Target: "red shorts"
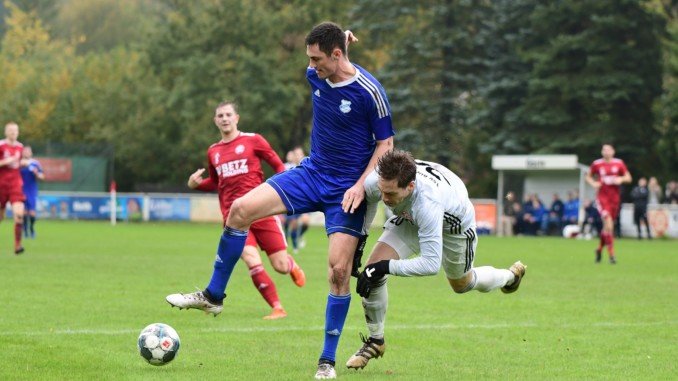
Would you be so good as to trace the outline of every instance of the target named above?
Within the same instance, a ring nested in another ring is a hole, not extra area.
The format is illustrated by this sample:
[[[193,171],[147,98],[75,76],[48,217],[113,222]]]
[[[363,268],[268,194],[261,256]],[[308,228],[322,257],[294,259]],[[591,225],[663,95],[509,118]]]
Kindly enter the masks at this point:
[[[600,214],[603,219],[609,216],[614,220],[617,218],[619,212],[620,202],[607,199],[597,198],[597,207]]]
[[[4,209],[7,202],[13,203],[22,202],[25,200],[25,197],[22,190],[22,187],[20,186],[16,186],[8,188],[0,188],[0,209]]]
[[[279,219],[277,216],[271,216],[255,221],[250,227],[246,242],[246,245],[253,246],[258,246],[269,255],[287,249],[287,244],[284,231]]]

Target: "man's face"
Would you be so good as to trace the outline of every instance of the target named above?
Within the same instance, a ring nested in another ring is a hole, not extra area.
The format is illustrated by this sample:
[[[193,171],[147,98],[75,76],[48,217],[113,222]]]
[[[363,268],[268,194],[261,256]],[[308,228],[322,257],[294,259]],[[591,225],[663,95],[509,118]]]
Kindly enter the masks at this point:
[[[609,159],[613,158],[615,153],[614,149],[611,145],[607,144],[606,144],[602,146],[601,154],[604,159]]]
[[[405,188],[400,188],[397,183],[397,179],[389,180],[385,180],[379,177],[378,183],[378,187],[382,194],[382,200],[387,206],[392,208],[398,205],[406,198],[411,194],[414,188],[414,182],[410,182]]]
[[[304,157],[305,156],[304,153],[303,149],[299,148],[295,148],[293,152],[294,156],[295,159],[297,163],[300,163]]]
[[[306,53],[309,58],[309,66],[315,69],[319,78],[325,79],[335,74],[338,68],[338,62],[340,55],[340,49],[334,49],[332,54],[330,57],[319,49],[318,44],[308,45]]]
[[[232,105],[228,104],[216,109],[214,118],[214,122],[221,132],[225,134],[229,134],[236,130],[238,125],[239,118],[239,114],[236,113]]]
[[[13,141],[17,140],[18,138],[19,132],[19,128],[17,124],[12,123],[5,125],[5,136],[8,140]]]
[[[644,178],[640,178],[638,182],[638,185],[642,187],[645,187],[647,184],[647,180]]]
[[[32,158],[32,151],[31,147],[25,147],[23,148],[22,157],[28,159]]]

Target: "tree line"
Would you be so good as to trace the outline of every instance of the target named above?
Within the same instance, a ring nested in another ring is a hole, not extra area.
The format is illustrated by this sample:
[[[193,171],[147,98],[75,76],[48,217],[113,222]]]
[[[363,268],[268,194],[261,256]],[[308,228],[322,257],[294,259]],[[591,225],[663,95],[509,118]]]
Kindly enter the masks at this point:
[[[350,59],[372,71],[385,87],[391,103],[398,147],[410,150],[419,158],[438,161],[451,167],[466,180],[473,195],[493,196],[497,178],[489,166],[492,154],[575,153],[585,164],[598,157],[602,142],[612,142],[634,173],[657,176],[665,181],[678,176],[678,42],[678,6],[674,0],[570,0],[554,2],[543,0],[358,0],[352,3],[256,0],[204,0],[192,2],[177,0],[5,0],[0,9],[0,116],[20,123],[23,142],[112,143],[115,151],[115,177],[121,190],[136,191],[149,184],[169,187],[183,182],[194,169],[205,164],[205,149],[219,137],[211,119],[217,102],[229,98],[240,104],[241,130],[262,133],[281,155],[297,143],[308,146],[311,116],[310,95],[304,75],[306,64],[304,38],[311,26],[328,19],[354,31],[361,40],[349,48]]]

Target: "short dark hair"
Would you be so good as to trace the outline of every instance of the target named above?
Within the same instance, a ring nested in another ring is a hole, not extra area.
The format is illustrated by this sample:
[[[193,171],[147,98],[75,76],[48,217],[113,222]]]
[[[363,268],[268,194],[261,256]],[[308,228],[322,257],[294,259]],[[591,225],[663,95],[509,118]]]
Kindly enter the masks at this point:
[[[378,175],[385,180],[392,180],[397,179],[397,184],[399,188],[404,188],[411,182],[415,180],[416,176],[416,163],[410,152],[395,149],[384,154],[378,161],[376,170]]]
[[[339,48],[344,56],[346,53],[346,37],[342,28],[337,24],[330,22],[323,22],[323,23],[316,25],[308,34],[305,41],[307,46],[318,44],[318,49],[328,56],[330,56],[335,48]]]
[[[225,100],[221,102],[220,102],[215,109],[215,113],[216,115],[216,110],[222,107],[229,105],[231,105],[234,110],[236,114],[239,114],[239,109],[238,105],[235,101]]]

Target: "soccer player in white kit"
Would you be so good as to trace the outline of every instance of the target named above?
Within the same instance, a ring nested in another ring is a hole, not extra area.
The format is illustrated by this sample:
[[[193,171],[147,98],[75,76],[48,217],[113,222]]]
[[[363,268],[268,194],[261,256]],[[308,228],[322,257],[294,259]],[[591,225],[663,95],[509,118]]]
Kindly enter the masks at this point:
[[[362,337],[363,345],[347,362],[347,368],[363,369],[371,359],[381,357],[385,352],[384,325],[388,296],[386,284],[387,274],[399,276],[424,276],[437,274],[442,265],[451,286],[456,293],[463,293],[473,290],[488,292],[499,287],[505,294],[516,291],[525,272],[525,267],[519,260],[508,269],[497,269],[491,266],[473,267],[477,240],[474,209],[465,186],[461,179],[448,169],[437,163],[415,160],[408,152],[393,150],[381,157],[376,168],[367,178],[364,184],[367,204],[366,228],[370,226],[375,214],[378,200],[382,200],[393,215],[384,225],[384,230],[358,279],[357,292],[363,297],[362,301],[370,337]],[[419,252],[419,257],[408,258]]]

